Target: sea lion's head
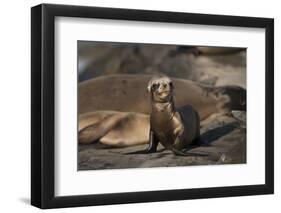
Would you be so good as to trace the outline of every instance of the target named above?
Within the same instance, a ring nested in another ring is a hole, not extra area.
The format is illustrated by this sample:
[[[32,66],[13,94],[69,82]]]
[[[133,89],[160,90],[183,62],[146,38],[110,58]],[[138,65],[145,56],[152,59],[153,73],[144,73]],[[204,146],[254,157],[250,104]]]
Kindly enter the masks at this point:
[[[147,89],[148,89],[148,91],[151,95],[152,100],[155,102],[163,103],[172,101],[174,87],[172,82],[171,79],[166,76],[155,76],[149,81]]]

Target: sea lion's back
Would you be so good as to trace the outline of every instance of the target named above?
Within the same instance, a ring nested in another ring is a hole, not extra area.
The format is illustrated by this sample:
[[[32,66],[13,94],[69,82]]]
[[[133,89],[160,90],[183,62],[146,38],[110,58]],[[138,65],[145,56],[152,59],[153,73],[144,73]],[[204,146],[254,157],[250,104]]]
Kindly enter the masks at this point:
[[[184,105],[186,106],[179,107],[177,110],[180,116],[185,128],[185,134],[187,134],[187,137],[193,139],[197,137],[197,135],[199,132],[198,128],[200,128],[200,120],[197,111],[190,105]]]

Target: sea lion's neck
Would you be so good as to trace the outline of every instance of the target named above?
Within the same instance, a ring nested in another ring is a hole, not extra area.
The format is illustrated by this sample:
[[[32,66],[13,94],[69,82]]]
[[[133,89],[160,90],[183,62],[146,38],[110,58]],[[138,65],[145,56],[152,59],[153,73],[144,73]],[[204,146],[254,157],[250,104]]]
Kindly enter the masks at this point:
[[[152,100],[152,112],[155,114],[166,116],[168,116],[170,120],[174,115],[175,111],[175,107],[173,101],[165,102],[164,103],[158,102],[153,102]]]

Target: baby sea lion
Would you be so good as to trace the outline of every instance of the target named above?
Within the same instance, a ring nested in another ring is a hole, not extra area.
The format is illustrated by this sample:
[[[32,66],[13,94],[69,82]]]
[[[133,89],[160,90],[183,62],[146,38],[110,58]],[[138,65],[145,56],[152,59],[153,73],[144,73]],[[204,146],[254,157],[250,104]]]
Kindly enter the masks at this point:
[[[174,88],[173,84],[170,78],[164,76],[160,77],[156,77],[152,78],[148,84],[148,90],[150,94],[151,98],[151,104],[150,125],[149,146],[146,153],[152,153],[157,151],[157,147],[159,142],[167,149],[171,150],[175,154],[184,156],[197,155],[206,156],[203,154],[193,153],[189,153],[182,151],[188,148],[192,144],[198,142],[200,139],[200,121],[198,113],[195,111],[191,105],[187,105],[177,108],[175,106],[173,98]]]

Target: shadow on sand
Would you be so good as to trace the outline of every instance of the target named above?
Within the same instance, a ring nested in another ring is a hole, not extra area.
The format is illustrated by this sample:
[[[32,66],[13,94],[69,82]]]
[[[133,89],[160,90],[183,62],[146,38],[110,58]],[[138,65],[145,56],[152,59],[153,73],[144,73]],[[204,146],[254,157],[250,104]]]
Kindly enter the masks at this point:
[[[231,132],[236,128],[237,128],[237,123],[235,122],[233,123],[227,124],[227,125],[215,128],[208,131],[202,134],[201,137],[202,141],[206,144],[210,144],[216,140]]]

